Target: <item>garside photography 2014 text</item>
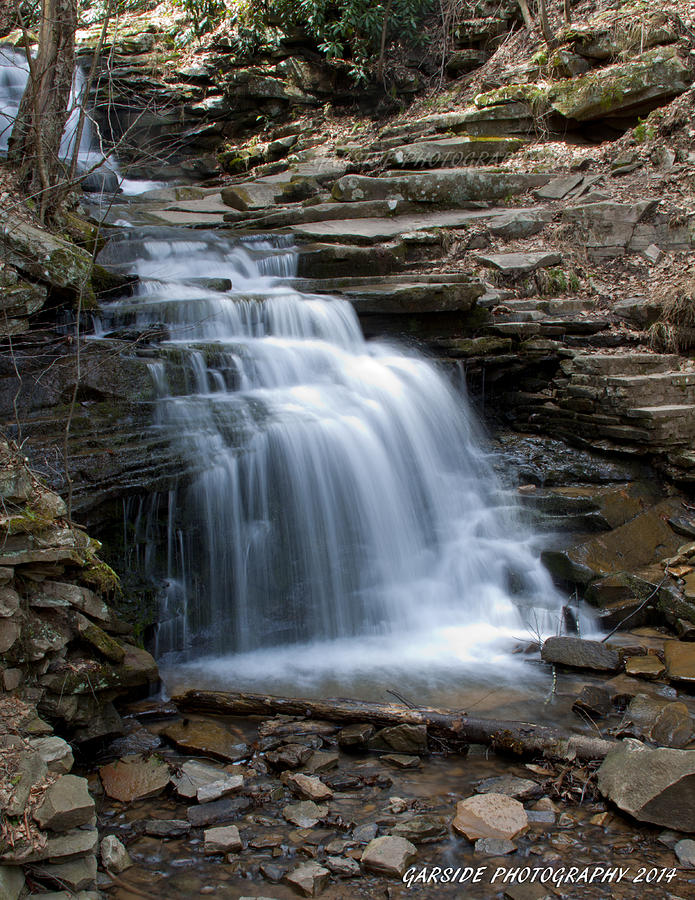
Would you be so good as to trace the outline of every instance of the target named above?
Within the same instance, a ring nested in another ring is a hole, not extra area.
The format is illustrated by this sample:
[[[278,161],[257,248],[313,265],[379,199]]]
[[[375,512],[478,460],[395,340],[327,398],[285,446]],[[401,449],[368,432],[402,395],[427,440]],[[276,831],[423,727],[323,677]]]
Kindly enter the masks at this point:
[[[574,867],[488,867],[412,867],[405,872],[402,880],[409,888],[417,885],[474,884],[515,884],[532,883],[551,884],[557,886],[569,884],[611,884],[624,883],[645,884],[670,883],[677,875],[676,868],[638,867],[606,867],[602,866]]]

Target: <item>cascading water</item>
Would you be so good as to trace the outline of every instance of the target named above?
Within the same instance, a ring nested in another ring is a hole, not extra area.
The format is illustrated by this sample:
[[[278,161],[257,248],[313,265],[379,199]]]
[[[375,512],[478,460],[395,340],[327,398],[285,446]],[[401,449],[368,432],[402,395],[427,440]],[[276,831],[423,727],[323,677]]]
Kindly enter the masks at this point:
[[[154,182],[141,182],[124,178],[113,155],[107,158],[101,140],[101,135],[88,112],[85,117],[79,146],[77,172],[83,176],[82,183],[86,190],[101,192],[121,191],[130,194],[135,194],[161,185]],[[5,45],[0,45],[0,155],[6,155],[12,130],[29,76],[29,67],[25,53]],[[78,66],[75,71],[70,103],[70,109],[60,148],[60,157],[67,162],[72,159],[76,143],[82,104],[86,102],[84,74]]]
[[[253,671],[265,672],[285,654],[309,647],[330,666],[390,653],[396,661],[415,646],[439,660],[448,653],[460,658],[478,647],[483,660],[498,637],[523,636],[530,622],[534,631],[557,627],[558,599],[509,498],[493,476],[469,405],[427,361],[388,344],[365,342],[351,304],[341,299],[301,294],[282,283],[295,272],[296,252],[278,240],[235,240],[222,233],[161,229],[130,229],[111,239],[99,262],[141,276],[136,294],[109,305],[98,328],[102,335],[127,326],[167,333],[152,369],[160,394],[156,425],[169,434],[190,467],[190,480],[169,496],[166,534],[160,534],[159,574],[167,577],[159,639],[159,652],[182,651],[190,658],[223,657],[222,667],[234,667],[226,653],[242,654]],[[139,523],[156,540],[156,515],[141,509]],[[231,279],[232,290],[212,290],[203,282],[210,279]]]

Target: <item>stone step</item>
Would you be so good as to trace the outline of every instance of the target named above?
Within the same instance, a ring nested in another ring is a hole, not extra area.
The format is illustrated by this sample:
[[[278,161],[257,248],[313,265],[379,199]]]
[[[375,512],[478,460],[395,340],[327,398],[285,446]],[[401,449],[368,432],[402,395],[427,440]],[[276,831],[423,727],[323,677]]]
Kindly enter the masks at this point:
[[[629,409],[626,413],[627,416],[647,422],[659,423],[676,419],[692,420],[693,427],[695,427],[695,404],[666,404],[657,406],[633,408]]]
[[[381,286],[390,286],[397,287],[404,284],[457,284],[470,282],[471,276],[467,274],[457,273],[415,274],[406,275],[361,276],[338,278],[301,278],[283,279],[283,285],[302,291],[324,292],[329,294],[355,290],[360,287]]]
[[[674,407],[695,402],[695,373],[675,372],[667,372],[648,375],[626,376],[610,376],[606,378],[604,395],[607,401],[615,405],[628,405],[632,407],[642,405],[651,407],[671,405]]]
[[[677,370],[681,360],[676,354],[651,354],[647,353],[603,354],[595,354],[578,354],[563,364],[563,371],[569,375],[574,373],[590,375],[639,375]]]

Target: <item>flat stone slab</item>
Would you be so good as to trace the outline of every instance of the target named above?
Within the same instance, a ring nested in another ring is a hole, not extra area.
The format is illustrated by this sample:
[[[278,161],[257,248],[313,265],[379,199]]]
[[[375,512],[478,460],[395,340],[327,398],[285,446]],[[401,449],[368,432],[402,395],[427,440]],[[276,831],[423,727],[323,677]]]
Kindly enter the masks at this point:
[[[373,839],[366,847],[361,858],[361,866],[367,871],[391,877],[401,878],[409,865],[417,856],[417,848],[405,838],[396,836],[385,836]]]
[[[672,680],[687,683],[695,683],[695,644],[689,642],[667,641],[664,647],[664,652],[667,676]]]
[[[391,149],[386,154],[386,164],[400,168],[421,168],[426,169],[438,166],[447,167],[466,167],[477,162],[491,162],[502,159],[520,148],[524,142],[517,138],[457,137],[415,142]]]
[[[466,836],[471,842],[482,838],[497,838],[510,840],[528,829],[528,818],[522,804],[505,794],[488,793],[474,796],[457,803],[457,812],[452,824],[455,831]]]
[[[342,294],[349,299],[358,314],[387,314],[406,315],[455,311],[468,312],[475,306],[476,300],[484,293],[484,287],[481,282],[447,284],[409,284],[372,286],[343,291]]]
[[[544,643],[541,652],[541,656],[544,661],[571,667],[592,669],[602,671],[618,671],[621,667],[621,662],[619,654],[606,644],[599,641],[592,641],[574,637],[557,637],[549,637]]]
[[[530,274],[538,269],[551,267],[561,264],[563,258],[559,253],[531,252],[529,253],[516,253],[480,255],[477,258],[479,262],[488,267],[496,270],[509,277],[517,277]]]
[[[148,759],[141,757],[126,757],[100,769],[100,776],[106,794],[114,799],[124,802],[130,802],[159,795],[166,787],[171,779],[169,767],[163,760],[153,756]]]
[[[170,725],[162,732],[163,736],[174,743],[181,750],[215,757],[224,761],[234,762],[247,755],[248,751],[246,745],[240,745],[237,740],[223,725],[210,721],[203,721],[185,720]]]
[[[345,202],[385,199],[399,195],[403,198],[413,202],[439,205],[444,208],[457,207],[461,202],[475,200],[496,200],[522,193],[546,184],[552,176],[548,174],[521,174],[496,172],[477,168],[424,171],[420,173],[377,177],[356,175],[346,175],[336,182],[333,189],[333,199]]]

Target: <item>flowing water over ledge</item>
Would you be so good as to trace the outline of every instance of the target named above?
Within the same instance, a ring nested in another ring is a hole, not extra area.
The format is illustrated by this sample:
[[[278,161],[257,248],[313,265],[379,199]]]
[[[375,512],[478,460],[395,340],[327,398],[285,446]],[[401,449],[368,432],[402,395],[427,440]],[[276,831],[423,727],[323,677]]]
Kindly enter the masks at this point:
[[[226,234],[176,228],[123,228],[100,255],[100,262],[141,277],[135,294],[108,305],[97,328],[101,337],[124,329],[147,330],[162,336],[151,369],[160,395],[154,426],[169,435],[190,469],[190,480],[167,496],[156,496],[133,512],[136,543],[147,548],[140,561],[151,577],[165,577],[157,645],[170,684],[188,683],[312,692],[336,688],[365,696],[377,685],[410,686],[419,695],[437,693],[473,668],[479,681],[517,680],[530,674],[508,654],[510,643],[558,628],[560,600],[538,558],[511,494],[501,488],[488,462],[477,421],[464,395],[453,389],[430,362],[393,344],[365,342],[352,306],[343,299],[301,294],[282,283],[295,274],[296,251],[281,238],[230,238]]]

